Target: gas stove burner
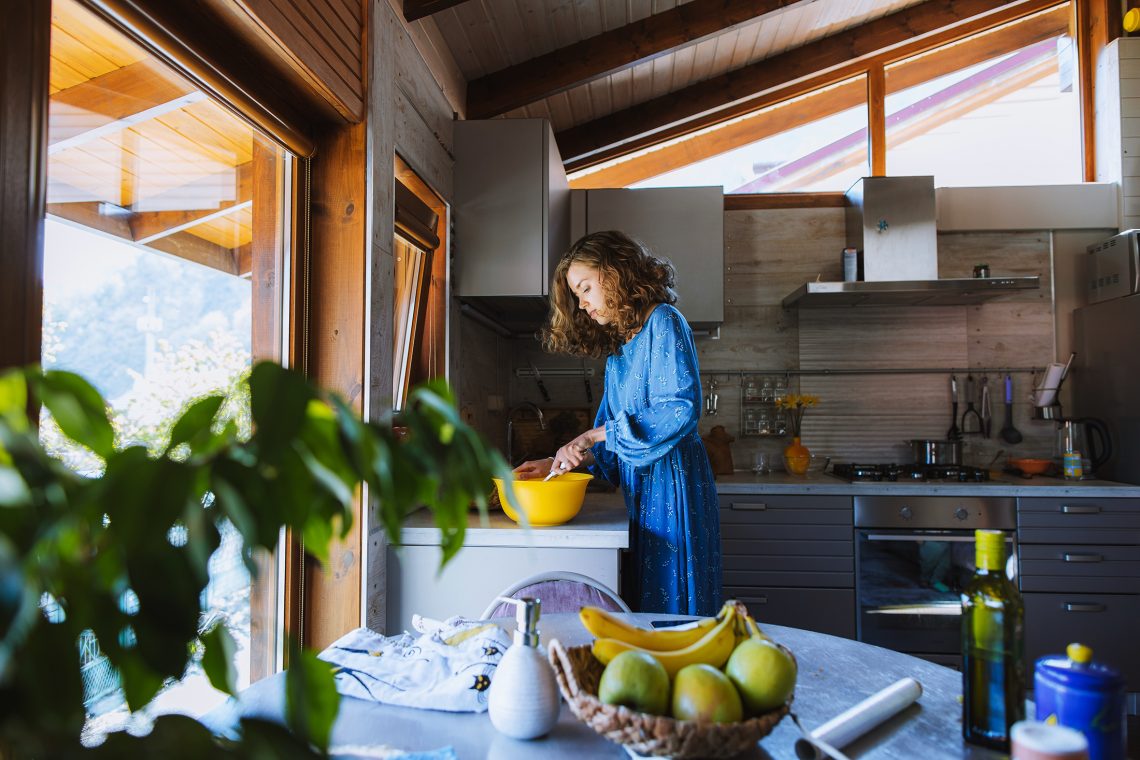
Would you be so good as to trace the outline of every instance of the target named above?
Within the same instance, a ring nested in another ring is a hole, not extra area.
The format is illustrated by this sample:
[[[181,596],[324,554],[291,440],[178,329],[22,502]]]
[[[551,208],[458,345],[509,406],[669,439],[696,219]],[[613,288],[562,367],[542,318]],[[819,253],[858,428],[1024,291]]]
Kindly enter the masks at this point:
[[[832,474],[849,482],[984,482],[989,480],[988,471],[977,467],[960,465],[878,464],[847,464],[842,463],[833,465]]]

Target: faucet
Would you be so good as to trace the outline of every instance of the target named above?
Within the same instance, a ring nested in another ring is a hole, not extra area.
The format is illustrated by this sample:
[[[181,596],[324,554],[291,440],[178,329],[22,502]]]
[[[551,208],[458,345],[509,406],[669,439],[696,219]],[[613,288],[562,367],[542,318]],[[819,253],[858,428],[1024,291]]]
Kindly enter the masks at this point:
[[[515,413],[523,409],[529,408],[534,411],[537,417],[540,430],[546,431],[546,425],[543,413],[537,405],[531,402],[527,401],[519,404],[509,410],[507,416],[507,433],[506,456],[509,466],[514,467],[515,465],[512,457],[513,421]]]

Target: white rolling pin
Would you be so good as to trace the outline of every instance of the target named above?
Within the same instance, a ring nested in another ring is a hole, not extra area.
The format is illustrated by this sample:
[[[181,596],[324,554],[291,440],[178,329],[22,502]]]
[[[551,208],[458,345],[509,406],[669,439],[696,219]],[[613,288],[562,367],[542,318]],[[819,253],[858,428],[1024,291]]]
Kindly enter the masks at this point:
[[[814,741],[836,748],[841,748],[915,702],[922,694],[921,684],[912,678],[903,678],[843,712],[810,733],[811,740],[804,738],[797,740],[794,749],[799,760],[823,760],[827,755]]]

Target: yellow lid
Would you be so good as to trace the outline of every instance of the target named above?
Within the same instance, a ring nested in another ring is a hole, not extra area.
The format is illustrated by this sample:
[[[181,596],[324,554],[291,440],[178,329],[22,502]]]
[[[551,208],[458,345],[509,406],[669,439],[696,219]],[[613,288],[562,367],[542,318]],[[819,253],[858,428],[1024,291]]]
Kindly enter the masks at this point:
[[[1078,643],[1070,643],[1066,649],[1066,653],[1070,660],[1081,665],[1087,665],[1092,662],[1093,652],[1091,648],[1085,645]]]
[[[1123,27],[1126,32],[1134,32],[1140,29],[1140,9],[1133,8],[1124,15],[1123,22]]]
[[[1004,569],[1004,536],[1002,531],[979,529],[975,531],[976,553],[976,564],[978,568],[993,571],[998,571]]]

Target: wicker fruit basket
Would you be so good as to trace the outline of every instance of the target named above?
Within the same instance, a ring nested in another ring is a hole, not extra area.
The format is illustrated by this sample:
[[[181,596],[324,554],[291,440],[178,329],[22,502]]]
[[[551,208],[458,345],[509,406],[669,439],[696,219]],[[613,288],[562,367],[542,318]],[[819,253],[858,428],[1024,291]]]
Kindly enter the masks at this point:
[[[677,758],[723,758],[732,757],[752,747],[772,730],[789,711],[792,698],[778,709],[737,723],[710,723],[676,720],[670,717],[653,715],[634,711],[626,707],[604,704],[597,697],[598,685],[604,666],[593,656],[590,645],[564,648],[558,640],[552,640],[548,646],[549,657],[561,692],[575,715],[601,735],[641,755],[666,756]]]

